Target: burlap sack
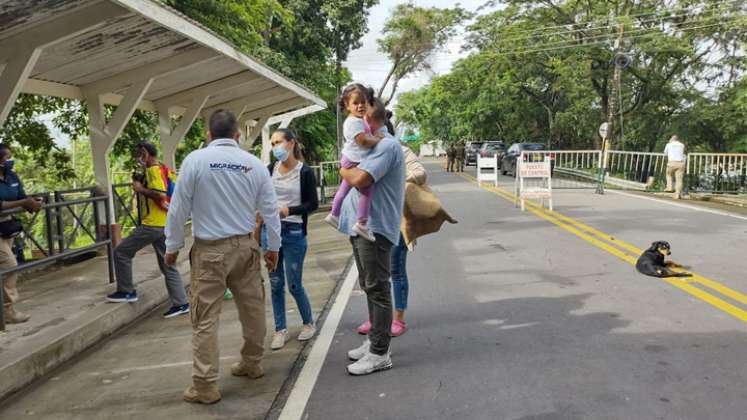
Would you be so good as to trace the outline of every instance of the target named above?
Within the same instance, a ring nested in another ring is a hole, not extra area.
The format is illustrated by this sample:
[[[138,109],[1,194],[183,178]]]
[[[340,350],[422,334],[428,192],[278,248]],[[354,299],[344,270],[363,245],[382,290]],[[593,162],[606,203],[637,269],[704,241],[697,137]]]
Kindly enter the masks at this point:
[[[446,222],[453,224],[458,223],[443,208],[439,199],[427,186],[422,186],[410,182],[406,183],[405,200],[405,204],[401,226],[401,231],[408,247],[411,249],[416,239],[422,236],[439,231],[443,223]]]

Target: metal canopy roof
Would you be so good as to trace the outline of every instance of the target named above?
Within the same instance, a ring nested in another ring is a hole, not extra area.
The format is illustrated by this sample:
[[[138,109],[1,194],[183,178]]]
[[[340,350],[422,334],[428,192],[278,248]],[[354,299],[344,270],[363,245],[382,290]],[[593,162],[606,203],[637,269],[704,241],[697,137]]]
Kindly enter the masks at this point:
[[[197,100],[204,111],[224,107],[251,119],[257,119],[304,108],[319,110],[327,106],[324,101],[304,88],[244,54],[213,33],[170,8],[153,0],[0,0],[0,63],[8,62],[30,42],[39,47],[39,55],[27,73],[28,79],[19,87],[22,92],[51,96],[84,99],[90,91],[98,95],[104,103],[119,105],[128,88],[139,81],[153,79],[137,106],[150,111],[162,110],[179,116]]]

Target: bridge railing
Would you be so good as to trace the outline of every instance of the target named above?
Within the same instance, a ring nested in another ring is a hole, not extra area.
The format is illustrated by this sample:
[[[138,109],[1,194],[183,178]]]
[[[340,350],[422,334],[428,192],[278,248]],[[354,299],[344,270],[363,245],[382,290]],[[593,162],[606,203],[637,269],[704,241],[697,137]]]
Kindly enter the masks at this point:
[[[6,275],[71,258],[106,246],[109,266],[109,282],[114,282],[111,224],[112,220],[108,203],[109,195],[96,195],[88,197],[72,199],[64,195],[73,193],[78,194],[87,192],[82,191],[56,191],[54,196],[63,198],[54,202],[50,200],[53,195],[48,193],[34,196],[43,198],[43,203],[39,211],[29,216],[22,208],[1,211],[0,216],[9,216],[21,220],[22,233],[36,249],[40,251],[42,256],[31,261],[21,260],[17,267],[0,270],[0,301],[3,293],[2,282]],[[42,238],[39,238],[33,228],[36,220],[43,220]],[[81,230],[91,240],[82,245],[75,240]],[[4,314],[0,311],[0,331],[5,330]],[[85,216],[89,208],[91,217],[89,223]],[[99,228],[102,224],[106,226],[106,231],[102,232]],[[65,221],[71,219],[75,222],[66,226]],[[102,205],[105,221],[100,219]]]
[[[687,157],[686,170],[686,184],[690,191],[703,192],[747,193],[747,153],[689,153]]]
[[[340,161],[326,161],[324,162],[320,162],[319,167],[319,174],[318,178],[319,188],[319,201],[323,204],[328,203],[334,196],[341,182],[341,178],[339,174],[340,165]]]
[[[661,190],[665,188],[664,180],[666,165],[666,157],[663,153],[647,152],[621,151],[611,150],[608,152],[607,173],[605,179],[605,183],[610,186],[628,189],[649,190]]]
[[[544,152],[549,155],[552,160],[553,176],[556,180],[553,181],[553,188],[557,189],[570,188],[593,188],[596,182],[601,162],[601,152],[597,150],[555,150]]]

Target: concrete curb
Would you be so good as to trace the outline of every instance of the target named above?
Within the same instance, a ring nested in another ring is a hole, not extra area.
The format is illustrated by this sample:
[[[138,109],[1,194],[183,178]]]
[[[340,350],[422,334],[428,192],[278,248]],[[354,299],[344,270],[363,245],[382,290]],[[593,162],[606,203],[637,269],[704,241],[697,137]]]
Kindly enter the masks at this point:
[[[4,378],[0,384],[0,402],[89,348],[100,342],[162,304],[168,299],[168,294],[163,284],[162,275],[157,268],[146,280],[137,284],[139,300],[132,304],[114,304],[101,301],[81,316],[64,321],[34,339],[38,344],[32,353],[22,353],[16,349],[19,354],[11,356],[11,361],[0,367],[0,377]],[[181,253],[178,267],[184,278],[188,280],[189,265],[187,253]]]

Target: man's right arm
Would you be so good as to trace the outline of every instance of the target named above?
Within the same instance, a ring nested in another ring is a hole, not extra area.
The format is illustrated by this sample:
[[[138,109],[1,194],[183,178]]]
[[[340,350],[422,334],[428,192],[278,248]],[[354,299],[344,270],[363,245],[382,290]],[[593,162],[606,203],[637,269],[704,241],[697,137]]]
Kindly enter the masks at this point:
[[[166,243],[166,252],[170,254],[177,253],[180,249],[184,247],[184,227],[192,211],[192,203],[196,181],[196,168],[192,165],[192,160],[188,158],[183,162],[180,173],[180,176],[170,203],[167,215],[167,221],[165,229]]]

